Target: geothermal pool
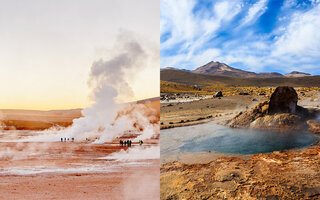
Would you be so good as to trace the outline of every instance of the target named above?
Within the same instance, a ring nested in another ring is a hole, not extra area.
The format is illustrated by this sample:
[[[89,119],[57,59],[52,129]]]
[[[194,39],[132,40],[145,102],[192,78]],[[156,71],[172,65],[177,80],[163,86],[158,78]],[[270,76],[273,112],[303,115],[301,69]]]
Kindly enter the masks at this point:
[[[240,129],[230,128],[210,122],[204,124],[192,126],[181,127],[161,130],[161,135],[160,139],[161,147],[161,156],[164,156],[176,153],[193,152],[217,152],[225,154],[239,154],[244,155],[260,153],[264,153],[308,146],[318,141],[318,138],[313,134],[307,131],[280,131],[245,129]]]

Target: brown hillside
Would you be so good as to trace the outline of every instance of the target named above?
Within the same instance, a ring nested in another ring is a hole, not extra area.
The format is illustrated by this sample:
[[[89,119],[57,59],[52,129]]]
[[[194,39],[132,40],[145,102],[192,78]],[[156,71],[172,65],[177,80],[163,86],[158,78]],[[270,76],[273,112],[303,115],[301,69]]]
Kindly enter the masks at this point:
[[[212,75],[198,74],[189,72],[174,70],[162,70],[160,77],[162,81],[167,81],[185,84],[188,85],[193,85],[208,86],[214,84],[222,85],[227,86],[238,86],[247,87],[249,86],[264,87],[291,86],[292,87],[320,87],[320,76],[296,77],[285,77],[263,78],[249,78],[235,77],[219,75]]]

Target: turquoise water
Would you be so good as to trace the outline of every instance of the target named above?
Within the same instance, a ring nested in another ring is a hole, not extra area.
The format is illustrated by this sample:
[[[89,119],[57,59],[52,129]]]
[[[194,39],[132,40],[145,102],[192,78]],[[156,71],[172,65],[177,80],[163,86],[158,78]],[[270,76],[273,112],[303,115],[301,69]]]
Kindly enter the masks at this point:
[[[308,146],[317,141],[318,139],[315,135],[307,131],[278,131],[246,129],[240,129],[230,128],[212,123],[205,124],[161,130],[161,153],[168,154],[173,151],[186,152],[209,152],[207,151],[234,154],[241,154],[245,155],[249,154],[264,153]]]

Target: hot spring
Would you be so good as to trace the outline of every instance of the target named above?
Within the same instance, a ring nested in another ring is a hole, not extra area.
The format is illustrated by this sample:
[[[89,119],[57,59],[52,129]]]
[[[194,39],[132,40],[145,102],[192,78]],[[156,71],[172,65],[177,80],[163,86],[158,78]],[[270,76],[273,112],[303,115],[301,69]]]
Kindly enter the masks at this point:
[[[228,154],[240,154],[244,155],[260,153],[265,153],[309,146],[318,141],[318,138],[313,134],[307,131],[284,131],[268,130],[242,129],[230,128],[210,122],[205,124],[161,130],[161,135],[160,139],[161,147],[161,154],[169,154],[175,152],[218,152]]]

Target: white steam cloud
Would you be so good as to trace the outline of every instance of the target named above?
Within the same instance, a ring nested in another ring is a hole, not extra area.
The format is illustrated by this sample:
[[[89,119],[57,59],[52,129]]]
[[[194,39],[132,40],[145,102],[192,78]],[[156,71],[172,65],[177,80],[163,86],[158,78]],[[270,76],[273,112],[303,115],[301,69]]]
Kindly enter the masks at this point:
[[[123,103],[134,100],[134,93],[127,80],[135,80],[135,75],[143,69],[147,67],[151,60],[154,59],[154,49],[149,47],[145,42],[138,42],[130,32],[122,32],[118,35],[117,41],[112,50],[108,51],[109,55],[94,62],[91,68],[88,83],[92,90],[91,96],[93,104],[82,111],[83,117],[74,120],[71,127],[58,131],[58,134],[54,134],[50,131],[44,136],[40,136],[35,140],[46,141],[58,141],[62,138],[74,139],[76,141],[82,141],[88,139],[94,139],[96,143],[110,142],[115,138],[130,133],[138,137],[133,142],[150,138],[156,134],[159,134],[159,121],[155,119],[157,115],[157,111],[143,104],[129,103]]]
[[[128,82],[128,77],[133,78],[134,74],[145,67],[148,59],[148,55],[139,42],[134,39],[127,33],[123,33],[119,35],[117,43],[114,47],[114,56],[108,59],[100,59],[92,64],[89,81],[88,80],[89,86],[93,88],[91,95],[95,104],[83,110],[84,117],[79,119],[74,120],[74,124],[71,128],[64,131],[67,136],[65,136],[71,138],[73,137],[77,140],[83,140],[89,137],[95,137],[99,138],[96,142],[102,143],[110,141],[116,137],[124,134],[128,131],[143,130],[141,135],[146,135],[145,139],[152,136],[154,133],[154,125],[150,123],[150,119],[144,115],[142,106],[134,105],[124,105],[120,106],[118,103],[129,99],[130,100],[134,98],[134,93]],[[119,112],[127,109],[131,111],[119,116]],[[153,134],[149,133],[152,128]]]
[[[118,161],[132,161],[136,160],[155,159],[159,159],[160,155],[160,147],[158,146],[147,147],[149,148],[138,147],[132,148],[126,151],[122,150],[119,152],[112,153],[111,155],[104,157],[98,159],[114,159]]]

